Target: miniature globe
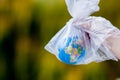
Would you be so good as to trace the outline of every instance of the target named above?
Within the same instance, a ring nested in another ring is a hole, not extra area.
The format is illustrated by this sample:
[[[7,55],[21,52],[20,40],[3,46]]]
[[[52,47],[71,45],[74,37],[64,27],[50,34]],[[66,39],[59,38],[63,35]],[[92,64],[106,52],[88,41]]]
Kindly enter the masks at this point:
[[[58,55],[61,61],[67,64],[76,64],[84,57],[85,53],[84,42],[77,37],[71,37],[73,38],[68,38],[65,46],[59,49],[59,55]]]

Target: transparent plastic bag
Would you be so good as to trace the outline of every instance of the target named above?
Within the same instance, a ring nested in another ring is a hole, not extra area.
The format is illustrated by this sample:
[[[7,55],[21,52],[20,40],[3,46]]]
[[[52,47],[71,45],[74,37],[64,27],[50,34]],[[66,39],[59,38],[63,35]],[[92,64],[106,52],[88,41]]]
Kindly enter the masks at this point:
[[[58,33],[54,36],[46,46],[46,50],[47,50],[55,55],[61,61],[67,64],[72,64],[76,65],[81,64],[87,64],[91,62],[99,62],[112,59],[117,61],[118,59],[116,55],[114,53],[117,51],[117,53],[120,51],[113,49],[111,49],[112,45],[109,43],[113,40],[119,39],[120,41],[120,31],[115,27],[107,20],[101,17],[88,17],[81,21],[72,19],[68,22],[67,23]],[[118,46],[116,43],[116,48],[118,48]],[[115,45],[115,42],[111,42],[114,43]]]
[[[67,64],[71,64],[75,65],[82,64],[87,64],[91,62],[99,62],[107,60],[115,60],[117,61],[120,56],[119,46],[120,42],[120,30],[115,27],[107,20],[101,17],[98,17],[90,16],[92,13],[98,11],[99,9],[98,5],[99,1],[100,0],[66,0],[66,2],[68,9],[69,12],[73,18],[69,20],[65,26],[55,35],[45,47],[45,49],[52,53],[61,61]]]

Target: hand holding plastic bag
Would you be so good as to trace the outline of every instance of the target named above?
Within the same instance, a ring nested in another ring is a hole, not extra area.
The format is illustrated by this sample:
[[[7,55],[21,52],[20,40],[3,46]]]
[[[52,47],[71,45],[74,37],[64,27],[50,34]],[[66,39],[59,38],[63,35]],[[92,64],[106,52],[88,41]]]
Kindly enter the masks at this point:
[[[45,49],[52,53],[61,61],[67,64],[72,64],[76,65],[81,64],[87,64],[91,62],[99,62],[111,59],[117,61],[120,56],[119,46],[120,42],[119,43],[120,37],[120,30],[115,27],[107,20],[101,17],[94,17],[90,16],[92,13],[98,11],[99,9],[98,5],[99,1],[100,0],[66,0],[66,5],[67,3],[69,13],[70,13],[73,18],[69,20],[65,26],[55,35],[45,47]]]

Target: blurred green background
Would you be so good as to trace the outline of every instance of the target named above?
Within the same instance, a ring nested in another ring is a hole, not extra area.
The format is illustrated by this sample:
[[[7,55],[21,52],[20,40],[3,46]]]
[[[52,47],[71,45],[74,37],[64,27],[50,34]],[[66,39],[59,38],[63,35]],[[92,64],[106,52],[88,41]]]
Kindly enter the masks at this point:
[[[106,61],[99,63],[92,63],[87,65],[83,65],[75,66],[67,65],[61,62],[53,55],[44,50],[44,47],[48,42],[55,34],[58,31],[62,28],[71,17],[68,12],[66,6],[65,1],[63,0],[0,0],[0,80],[120,80],[120,62],[111,61]],[[120,5],[118,0],[101,0],[100,5],[101,8],[100,11],[92,15],[98,16],[102,16],[111,21],[114,26],[120,27]]]

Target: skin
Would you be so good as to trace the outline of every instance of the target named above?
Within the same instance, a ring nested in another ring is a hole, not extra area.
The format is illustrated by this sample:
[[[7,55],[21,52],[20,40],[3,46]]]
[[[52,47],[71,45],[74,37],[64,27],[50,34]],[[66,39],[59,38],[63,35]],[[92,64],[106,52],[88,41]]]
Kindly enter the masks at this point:
[[[107,40],[111,48],[110,47],[111,50],[119,60],[120,58],[120,34],[117,34],[113,33],[113,35],[107,38]]]

